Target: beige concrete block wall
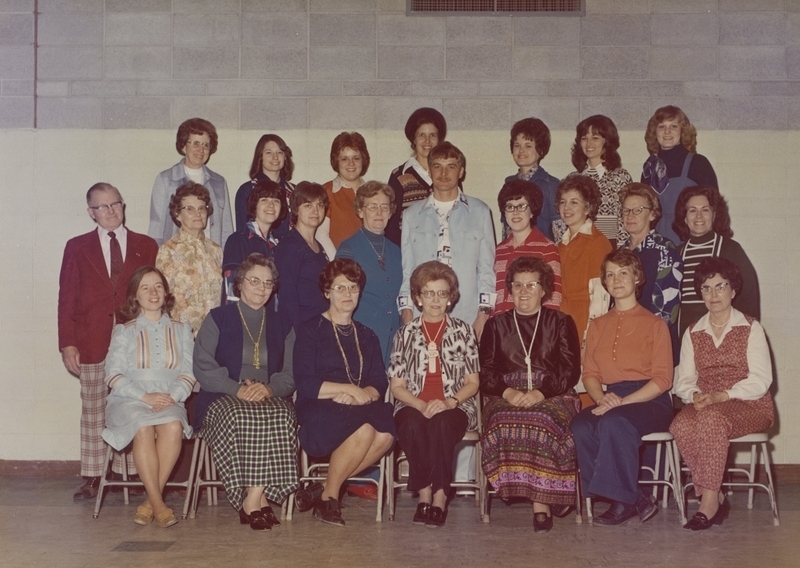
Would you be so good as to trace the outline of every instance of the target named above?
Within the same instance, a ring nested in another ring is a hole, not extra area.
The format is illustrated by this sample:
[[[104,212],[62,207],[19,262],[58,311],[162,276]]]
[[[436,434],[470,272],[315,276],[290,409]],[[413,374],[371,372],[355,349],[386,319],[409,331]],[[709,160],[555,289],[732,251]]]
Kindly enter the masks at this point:
[[[56,315],[59,269],[66,240],[93,229],[83,196],[91,184],[104,180],[120,188],[127,204],[127,225],[134,231],[147,232],[150,191],[156,174],[178,162],[173,130],[1,130],[0,135],[0,371],[0,460],[79,460],[79,382],[65,371],[58,352]],[[761,285],[763,322],[773,349],[778,380],[778,424],[773,433],[775,463],[800,463],[800,325],[800,302],[795,301],[800,282],[800,171],[795,154],[800,144],[799,131],[700,131],[698,150],[710,159],[718,174],[721,189],[729,200],[736,239],[742,244],[757,269]],[[497,217],[496,195],[504,177],[515,170],[509,153],[507,131],[453,131],[447,137],[464,151],[468,161],[465,191],[486,201]],[[339,130],[278,131],[294,151],[296,167],[295,181],[307,179],[323,183],[334,176],[328,161],[330,143]],[[253,149],[262,131],[221,130],[219,148],[209,165],[227,179],[232,199],[238,186],[246,180]],[[367,178],[384,180],[411,152],[400,130],[362,130],[373,158]],[[563,177],[572,171],[569,155],[574,132],[564,130],[552,132],[553,145],[542,165],[555,176]],[[636,180],[647,154],[640,131],[622,131],[622,162]]]

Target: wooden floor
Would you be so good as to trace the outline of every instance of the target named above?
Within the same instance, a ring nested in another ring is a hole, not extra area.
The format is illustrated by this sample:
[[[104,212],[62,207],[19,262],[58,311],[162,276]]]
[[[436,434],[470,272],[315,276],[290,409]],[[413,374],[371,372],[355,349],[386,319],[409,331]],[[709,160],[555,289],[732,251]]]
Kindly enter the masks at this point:
[[[308,513],[296,513],[294,519],[268,532],[255,532],[239,524],[237,514],[221,494],[220,505],[209,507],[202,501],[195,520],[186,520],[168,529],[133,524],[135,504],[124,505],[122,495],[114,492],[107,497],[98,519],[92,519],[93,502],[73,502],[71,496],[80,484],[79,477],[39,478],[0,477],[0,566],[95,567],[110,568],[120,566],[243,567],[266,565],[273,567],[443,567],[447,566],[538,567],[763,567],[800,567],[800,484],[783,482],[778,486],[781,527],[774,527],[766,493],[756,494],[755,509],[746,510],[746,492],[733,494],[731,516],[723,525],[699,534],[682,531],[674,504],[643,525],[636,520],[622,527],[602,527],[575,523],[575,515],[555,520],[555,528],[548,534],[533,534],[531,506],[520,503],[509,506],[494,499],[490,524],[483,524],[471,497],[457,497],[451,505],[446,526],[435,530],[411,524],[415,503],[407,493],[398,498],[397,520],[376,523],[374,503],[345,496],[343,514],[348,526],[341,528],[321,524]],[[167,501],[178,512],[183,500],[173,493]],[[689,505],[690,516],[697,505]]]

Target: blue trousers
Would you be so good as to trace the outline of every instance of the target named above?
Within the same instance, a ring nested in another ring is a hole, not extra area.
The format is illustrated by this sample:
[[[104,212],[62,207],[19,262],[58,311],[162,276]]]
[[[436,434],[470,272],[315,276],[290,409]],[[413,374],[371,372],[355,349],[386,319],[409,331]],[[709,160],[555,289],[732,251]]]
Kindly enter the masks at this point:
[[[671,395],[667,392],[647,402],[624,405],[612,409],[599,417],[591,413],[594,406],[583,410],[573,419],[570,426],[575,440],[583,494],[588,497],[602,497],[627,504],[635,504],[639,494],[638,483],[640,460],[641,437],[656,432],[667,431],[673,416]],[[645,385],[649,381],[628,381],[609,385],[607,390],[623,398]]]

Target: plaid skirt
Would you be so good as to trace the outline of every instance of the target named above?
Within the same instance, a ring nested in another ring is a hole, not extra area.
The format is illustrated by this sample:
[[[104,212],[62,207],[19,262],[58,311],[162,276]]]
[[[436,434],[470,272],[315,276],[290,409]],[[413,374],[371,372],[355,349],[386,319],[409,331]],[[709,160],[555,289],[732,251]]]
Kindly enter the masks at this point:
[[[260,402],[249,402],[230,396],[224,396],[210,405],[203,422],[203,436],[211,448],[218,473],[223,483],[230,503],[238,510],[242,505],[247,487],[265,487],[265,495],[271,502],[280,503],[299,486],[297,462],[298,449],[297,436],[297,421],[292,403],[280,398],[270,398]]]

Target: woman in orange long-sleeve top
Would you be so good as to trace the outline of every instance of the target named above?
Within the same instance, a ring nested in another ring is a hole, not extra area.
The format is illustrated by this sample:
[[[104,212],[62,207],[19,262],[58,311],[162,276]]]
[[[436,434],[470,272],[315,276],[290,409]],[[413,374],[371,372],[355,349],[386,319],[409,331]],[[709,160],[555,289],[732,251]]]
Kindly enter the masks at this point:
[[[637,256],[629,249],[619,249],[606,256],[602,264],[603,284],[614,299],[614,309],[590,323],[583,360],[583,384],[596,405],[582,411],[572,420],[571,427],[576,445],[583,492],[587,497],[602,497],[613,502],[608,510],[594,519],[594,524],[609,525],[623,524],[638,514],[643,523],[657,512],[657,506],[638,488],[639,456],[642,436],[668,429],[673,414],[670,392],[673,373],[671,337],[666,323],[638,303],[636,296],[641,293],[645,280],[643,268]]]
[[[600,268],[606,254],[612,251],[612,244],[593,224],[600,206],[601,196],[596,182],[591,178],[580,175],[570,175],[561,182],[556,193],[556,203],[559,214],[568,228],[557,245],[561,261],[562,285],[561,311],[571,316],[575,322],[580,338],[584,338],[589,321],[605,313],[608,307],[608,297],[600,285]]]

